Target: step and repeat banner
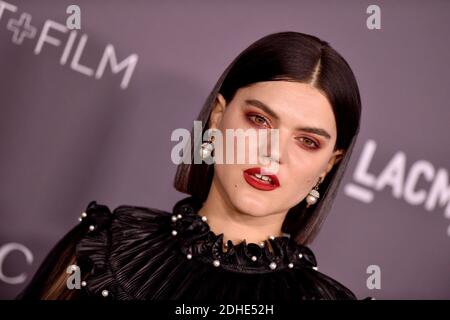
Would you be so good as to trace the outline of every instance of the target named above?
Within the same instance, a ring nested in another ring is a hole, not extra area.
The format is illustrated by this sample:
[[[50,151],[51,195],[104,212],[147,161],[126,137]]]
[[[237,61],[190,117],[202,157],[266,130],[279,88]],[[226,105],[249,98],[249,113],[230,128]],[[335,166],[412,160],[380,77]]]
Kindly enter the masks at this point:
[[[174,202],[186,196],[172,188],[176,166],[171,160],[172,132],[178,128],[191,129],[203,103],[226,66],[248,45],[267,34],[283,31],[295,31],[314,35],[328,42],[347,60],[355,74],[361,91],[362,113],[360,133],[350,162],[329,216],[316,240],[311,244],[321,271],[349,287],[359,298],[370,296],[379,299],[450,299],[450,139],[449,40],[450,2],[446,1],[193,1],[31,1],[0,0],[0,299],[12,299],[25,287],[53,245],[74,226],[90,201],[94,200],[113,209],[122,203],[171,210]]]

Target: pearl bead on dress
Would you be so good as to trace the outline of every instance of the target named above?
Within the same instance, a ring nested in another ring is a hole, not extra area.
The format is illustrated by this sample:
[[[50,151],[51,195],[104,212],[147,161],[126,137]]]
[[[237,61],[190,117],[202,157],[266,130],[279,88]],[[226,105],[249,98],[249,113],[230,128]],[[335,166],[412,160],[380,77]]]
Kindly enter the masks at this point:
[[[87,213],[86,212],[82,212],[80,217],[78,219],[80,222],[85,218],[87,217]]]
[[[108,290],[103,290],[102,292],[102,296],[105,297],[107,297],[109,294]]]
[[[171,220],[174,222],[178,221],[177,220],[182,218],[182,214],[178,214],[176,215],[172,215]],[[214,259],[212,263],[214,267],[219,267],[221,263],[218,259]],[[272,261],[269,265],[269,268],[273,270],[277,268],[278,267],[276,263]],[[267,240],[259,242],[259,247],[264,248]],[[187,259],[190,260],[194,257],[191,253],[189,253],[185,255]],[[225,251],[228,246],[228,241],[223,241],[223,245]],[[259,260],[257,256],[253,255],[252,257],[251,255],[251,260],[255,262],[255,261]],[[206,216],[201,216],[201,220],[206,223],[208,219]],[[173,229],[171,232],[174,237],[178,234],[177,230]],[[267,239],[274,240],[275,240],[276,237],[274,235],[270,235]],[[294,265],[294,264],[289,262],[288,267],[293,269]],[[297,257],[302,258],[303,256],[300,252]]]

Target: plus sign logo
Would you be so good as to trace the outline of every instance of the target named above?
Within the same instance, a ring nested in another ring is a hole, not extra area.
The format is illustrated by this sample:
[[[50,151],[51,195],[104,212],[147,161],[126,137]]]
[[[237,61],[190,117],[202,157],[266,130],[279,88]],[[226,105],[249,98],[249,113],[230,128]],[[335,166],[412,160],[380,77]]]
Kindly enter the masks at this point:
[[[22,13],[18,20],[12,18],[8,21],[7,25],[7,29],[13,32],[12,42],[18,45],[22,44],[25,38],[29,38],[31,39],[35,37],[36,33],[36,28],[30,25],[31,15],[27,13]]]
[[[12,32],[12,42],[17,45],[23,44],[25,39],[29,41],[36,39],[34,46],[34,54],[38,55],[52,47],[60,52],[59,64],[85,76],[94,78],[98,80],[102,78],[107,70],[112,74],[121,74],[120,89],[126,89],[135,70],[138,59],[138,54],[131,54],[121,60],[118,59],[115,46],[109,43],[104,48],[103,53],[99,52],[97,56],[101,57],[96,64],[91,61],[91,65],[82,64],[85,49],[88,42],[88,34],[79,34],[80,26],[80,7],[72,5],[68,7],[67,13],[73,13],[67,18],[66,25],[50,19],[45,20],[42,27],[37,27],[36,21],[33,22],[35,26],[31,25],[32,15],[25,12],[20,13],[17,6],[2,0],[0,0],[0,27],[4,26],[3,21],[6,21],[6,29]],[[3,17],[11,14],[11,17]]]

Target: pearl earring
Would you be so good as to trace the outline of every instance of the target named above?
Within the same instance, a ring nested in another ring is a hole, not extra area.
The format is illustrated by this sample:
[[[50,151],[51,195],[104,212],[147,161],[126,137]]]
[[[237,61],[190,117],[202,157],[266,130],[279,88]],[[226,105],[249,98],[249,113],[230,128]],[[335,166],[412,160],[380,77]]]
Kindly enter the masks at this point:
[[[200,152],[200,156],[203,161],[208,158],[212,157],[212,154],[214,150],[214,144],[213,144],[215,137],[213,136],[211,136],[210,140],[209,140],[201,145]]]
[[[321,181],[321,178],[319,178],[319,179],[315,186],[309,193],[306,199],[307,205],[306,207],[308,208],[312,205],[316,203],[320,196],[318,189],[319,185]]]

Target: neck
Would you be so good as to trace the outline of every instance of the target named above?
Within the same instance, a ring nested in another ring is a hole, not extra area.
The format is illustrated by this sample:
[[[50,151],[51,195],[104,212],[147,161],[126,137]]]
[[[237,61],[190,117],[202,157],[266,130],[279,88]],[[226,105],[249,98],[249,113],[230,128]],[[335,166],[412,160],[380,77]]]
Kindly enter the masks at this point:
[[[265,216],[257,216],[244,212],[240,211],[232,205],[230,201],[224,196],[225,194],[218,185],[214,176],[208,196],[198,214],[202,216],[206,216],[210,230],[217,235],[223,233],[224,237],[223,240],[225,244],[229,239],[235,244],[239,243],[244,239],[249,243],[254,243],[258,244],[262,241],[266,240],[271,236],[283,236],[281,228],[286,212],[272,214]]]

